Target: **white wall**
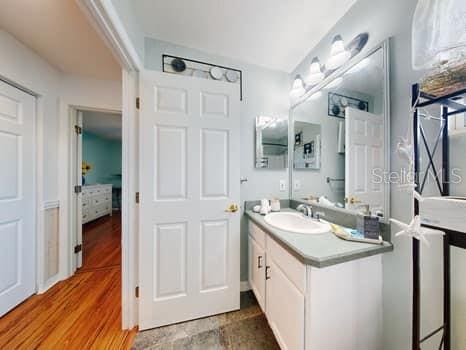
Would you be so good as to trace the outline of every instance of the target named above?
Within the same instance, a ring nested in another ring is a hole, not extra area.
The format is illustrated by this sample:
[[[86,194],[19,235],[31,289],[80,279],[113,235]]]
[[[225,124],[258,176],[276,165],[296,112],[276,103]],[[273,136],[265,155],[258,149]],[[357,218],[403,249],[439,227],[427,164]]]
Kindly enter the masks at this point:
[[[162,70],[162,54],[169,54],[184,57],[239,69],[243,71],[243,100],[240,107],[241,117],[241,177],[248,177],[248,182],[241,184],[241,202],[248,200],[254,200],[266,197],[288,198],[288,189],[283,192],[279,192],[279,183],[282,178],[288,183],[288,170],[255,169],[255,118],[260,115],[281,116],[288,116],[289,108],[289,100],[288,96],[289,86],[289,75],[284,72],[270,70],[223,57],[149,38],[145,39],[145,65],[146,69]],[[241,280],[247,280],[247,231],[246,220],[242,217],[241,258]]]
[[[113,110],[120,111],[122,103],[122,85],[121,80],[100,80],[70,75],[62,75],[60,94],[60,98],[67,103],[75,106],[92,107],[100,109]]]
[[[121,81],[105,81],[66,75],[50,65],[43,59],[6,32],[0,29],[0,76],[40,95],[44,107],[43,116],[43,141],[44,153],[47,157],[47,162],[44,163],[44,201],[54,200],[58,199],[58,155],[59,111],[59,101],[63,100],[73,105],[117,110],[121,110]]]
[[[50,227],[44,206],[57,202],[60,197],[59,183],[67,176],[67,167],[59,163],[59,156],[66,146],[61,143],[63,139],[60,134],[60,127],[69,116],[66,110],[59,110],[65,103],[77,106],[116,110],[121,110],[121,81],[103,81],[66,75],[50,65],[43,59],[6,32],[0,29],[0,77],[29,90],[38,95],[42,113],[42,125],[38,125],[39,133],[42,137],[38,141],[42,146],[44,158],[43,167],[43,174],[42,193],[39,193],[40,213],[37,224],[45,231]],[[57,280],[57,276],[49,276],[46,270],[49,262],[48,247],[58,242],[49,242],[50,232],[44,232],[38,239],[38,246],[40,263],[38,267],[39,290],[43,291]],[[68,240],[69,231],[60,226],[59,239],[61,251],[59,255],[63,256],[63,250],[68,247],[62,244]],[[61,261],[60,266],[59,278],[66,278],[66,269]],[[68,204],[62,202],[58,211]]]
[[[143,61],[144,57],[144,37],[142,29],[139,24],[135,15],[132,7],[131,0],[108,0],[106,1],[111,2],[117,13],[137,53],[141,62]]]
[[[43,105],[44,128],[43,133],[43,146],[44,154],[47,154],[50,161],[44,164],[44,197],[40,200],[54,200],[58,198],[57,178],[57,149],[56,144],[57,140],[58,122],[58,97],[61,74],[44,60],[19,42],[7,32],[0,30],[0,76],[28,89],[41,96],[41,101]]]

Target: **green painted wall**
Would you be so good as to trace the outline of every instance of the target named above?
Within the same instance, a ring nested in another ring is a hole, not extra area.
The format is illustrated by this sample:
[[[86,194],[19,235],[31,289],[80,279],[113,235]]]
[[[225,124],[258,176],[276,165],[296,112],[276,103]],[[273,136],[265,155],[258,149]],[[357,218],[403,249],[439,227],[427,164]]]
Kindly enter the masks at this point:
[[[86,185],[100,183],[111,184],[116,187],[121,187],[121,174],[122,170],[121,153],[121,141],[104,139],[92,133],[84,131],[82,140],[83,148],[83,160],[92,165],[92,169],[85,175]]]

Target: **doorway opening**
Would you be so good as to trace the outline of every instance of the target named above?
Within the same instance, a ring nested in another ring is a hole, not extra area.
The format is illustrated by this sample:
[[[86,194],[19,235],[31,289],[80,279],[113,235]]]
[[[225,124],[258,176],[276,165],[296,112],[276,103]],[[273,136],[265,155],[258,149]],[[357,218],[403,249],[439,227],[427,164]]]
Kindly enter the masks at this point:
[[[122,163],[122,119],[121,112],[87,110],[77,109],[76,144],[76,156],[74,160],[74,168],[77,182],[75,211],[76,217],[76,266],[78,273],[101,269],[118,269],[121,276],[121,215]]]

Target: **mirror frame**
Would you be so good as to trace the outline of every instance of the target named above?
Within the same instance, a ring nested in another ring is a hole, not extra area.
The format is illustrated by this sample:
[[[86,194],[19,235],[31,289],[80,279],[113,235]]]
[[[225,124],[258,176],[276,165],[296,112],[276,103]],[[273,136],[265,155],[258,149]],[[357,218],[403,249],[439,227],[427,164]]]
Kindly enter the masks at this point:
[[[322,82],[307,90],[305,94],[291,104],[289,118],[289,139],[288,144],[291,145],[295,135],[290,130],[294,130],[294,109],[303,103],[307,101],[310,96],[321,90],[335,79],[341,76],[364,59],[370,56],[380,49],[382,50],[385,80],[384,83],[384,122],[385,126],[384,131],[384,144],[386,151],[384,158],[384,166],[387,172],[390,171],[390,156],[391,152],[390,145],[390,58],[390,38],[387,39],[370,49],[357,55],[326,77]],[[388,223],[390,218],[390,182],[385,182],[384,187],[385,194],[384,203],[385,209],[383,218],[380,222]],[[293,191],[294,176],[292,147],[289,147],[289,167],[289,198],[293,200]],[[354,211],[344,208],[347,212],[357,214]]]

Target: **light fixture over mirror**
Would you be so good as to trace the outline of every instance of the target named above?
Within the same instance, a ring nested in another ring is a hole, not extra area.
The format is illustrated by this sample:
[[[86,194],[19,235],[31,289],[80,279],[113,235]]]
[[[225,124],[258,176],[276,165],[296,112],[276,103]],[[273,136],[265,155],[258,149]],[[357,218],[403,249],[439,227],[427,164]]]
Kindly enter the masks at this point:
[[[292,88],[290,92],[290,97],[293,98],[298,98],[300,97],[306,92],[302,78],[298,75],[299,76],[296,76],[292,86]]]
[[[345,47],[341,35],[337,35],[333,38],[329,61],[324,65],[320,63],[319,57],[313,57],[309,69],[309,73],[306,77],[305,82],[299,73],[295,78],[290,93],[292,105],[299,102],[301,99],[306,97],[308,93],[311,95],[323,88],[327,81],[331,81],[334,74],[338,74],[337,69],[347,64],[350,64],[349,60],[355,57],[364,48],[368,41],[369,33],[360,33],[352,39],[350,43]],[[363,61],[357,67],[353,67],[352,70],[346,73],[354,73],[360,69],[364,68],[368,61]]]
[[[338,68],[348,61],[351,57],[350,51],[345,48],[341,35],[336,35],[333,39],[330,53],[330,57],[326,63],[326,67],[330,70],[334,70]]]
[[[314,57],[312,60],[310,67],[309,74],[306,81],[308,85],[315,85],[321,82],[324,78],[324,74],[319,60],[318,57]]]

